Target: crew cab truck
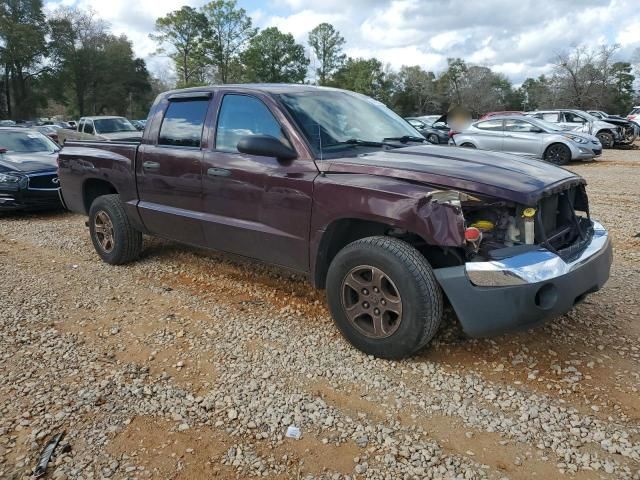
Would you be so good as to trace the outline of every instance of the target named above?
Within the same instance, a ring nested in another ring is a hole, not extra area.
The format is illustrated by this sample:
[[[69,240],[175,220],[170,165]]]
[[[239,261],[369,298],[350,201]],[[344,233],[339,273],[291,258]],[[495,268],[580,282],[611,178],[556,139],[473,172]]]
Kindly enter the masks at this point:
[[[59,177],[68,209],[88,215],[89,234],[100,258],[114,266],[136,260],[143,246],[143,234],[155,235],[196,246],[225,251],[305,273],[315,287],[326,289],[329,308],[341,333],[362,352],[385,358],[401,358],[415,353],[433,338],[441,321],[445,302],[451,303],[467,335],[479,336],[532,327],[545,319],[565,313],[588,294],[601,288],[608,278],[613,252],[606,229],[590,217],[584,179],[568,171],[537,160],[490,152],[429,146],[414,128],[383,105],[363,95],[336,89],[298,85],[226,85],[171,91],[157,96],[140,142],[67,142],[59,155]]]

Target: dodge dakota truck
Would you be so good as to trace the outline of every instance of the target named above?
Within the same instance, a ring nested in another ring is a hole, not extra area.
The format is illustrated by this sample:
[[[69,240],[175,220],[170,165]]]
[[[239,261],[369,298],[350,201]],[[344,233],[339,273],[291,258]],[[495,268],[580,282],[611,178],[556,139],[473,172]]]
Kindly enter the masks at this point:
[[[417,352],[435,336],[446,304],[451,305],[467,335],[482,336],[531,327],[546,319],[565,313],[608,280],[613,251],[606,228],[590,217],[584,178],[542,161],[497,153],[429,145],[414,128],[381,103],[352,92],[308,85],[214,85],[159,94],[151,109],[141,141],[67,142],[57,157],[62,193],[68,209],[88,215],[89,235],[98,254],[106,263],[117,265],[135,260],[143,248],[143,234],[154,235],[197,246],[236,254],[306,274],[313,285],[326,290],[328,305],[339,331],[358,349],[381,358],[401,358]]]

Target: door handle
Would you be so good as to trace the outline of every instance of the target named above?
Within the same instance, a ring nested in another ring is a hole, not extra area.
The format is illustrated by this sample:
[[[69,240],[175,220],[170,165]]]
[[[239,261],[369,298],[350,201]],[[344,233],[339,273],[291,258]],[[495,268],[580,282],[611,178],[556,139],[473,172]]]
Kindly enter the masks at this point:
[[[160,169],[160,163],[156,162],[149,161],[145,161],[143,164],[143,169],[148,170],[156,170]]]
[[[208,176],[227,177],[231,175],[231,171],[223,168],[219,168],[213,167],[214,168],[210,168],[206,171]]]

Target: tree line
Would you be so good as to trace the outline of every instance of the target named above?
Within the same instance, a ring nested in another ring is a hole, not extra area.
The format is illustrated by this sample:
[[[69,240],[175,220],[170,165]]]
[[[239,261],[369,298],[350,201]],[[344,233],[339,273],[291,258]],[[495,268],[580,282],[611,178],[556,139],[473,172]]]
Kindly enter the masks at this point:
[[[117,36],[112,34],[107,23],[96,17],[94,12],[61,6],[48,17],[43,13],[43,0],[0,0],[0,56],[2,93],[0,97],[0,118],[29,119],[39,115],[57,114],[82,115],[114,114],[144,116],[153,97],[152,82],[144,60],[135,57],[132,45],[125,35]]]
[[[461,58],[449,58],[443,72],[428,71],[417,65],[393,69],[376,58],[353,58],[345,55],[346,40],[332,24],[322,23],[309,32],[306,45],[297,42],[293,36],[274,27],[258,29],[246,11],[238,6],[236,0],[214,0],[199,8],[184,6],[156,20],[154,32],[149,35],[158,45],[157,55],[167,56],[174,66],[175,78],[170,82],[151,78],[142,59],[135,58],[130,41],[124,36],[112,36],[107,25],[91,13],[63,6],[46,19],[42,11],[42,0],[0,0],[0,61],[4,67],[3,82],[4,95],[0,96],[0,115],[16,117],[35,114],[53,104],[76,114],[118,113],[141,116],[157,91],[168,88],[223,83],[265,82],[308,83],[348,89],[372,96],[404,116],[444,112],[453,105],[463,106],[476,116],[489,111],[568,107],[605,110],[611,113],[626,113],[633,104],[640,101],[634,87],[640,52],[636,52],[635,61],[615,61],[618,45],[593,48],[579,47],[557,54],[549,74],[527,79],[517,87],[504,75],[486,66],[470,64]]]

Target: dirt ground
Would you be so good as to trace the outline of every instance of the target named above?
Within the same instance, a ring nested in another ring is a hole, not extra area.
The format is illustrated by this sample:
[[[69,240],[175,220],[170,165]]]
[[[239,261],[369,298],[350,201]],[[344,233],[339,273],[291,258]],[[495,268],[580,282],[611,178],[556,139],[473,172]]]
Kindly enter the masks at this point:
[[[576,478],[640,478],[640,150],[607,150],[599,161],[567,167],[587,178],[592,215],[609,228],[615,247],[613,273],[605,288],[565,315],[531,331],[488,339],[463,338],[452,314],[448,314],[436,339],[417,357],[399,362],[378,360],[359,353],[348,345],[333,326],[322,292],[316,291],[302,278],[280,270],[147,237],[142,260],[120,268],[104,265],[93,251],[82,216],[64,212],[0,215],[0,479],[28,478],[43,446],[53,434],[64,429],[69,450],[56,456],[49,467],[49,478],[152,478],[165,479],[236,478]],[[302,428],[300,441],[283,436],[289,424]]]

